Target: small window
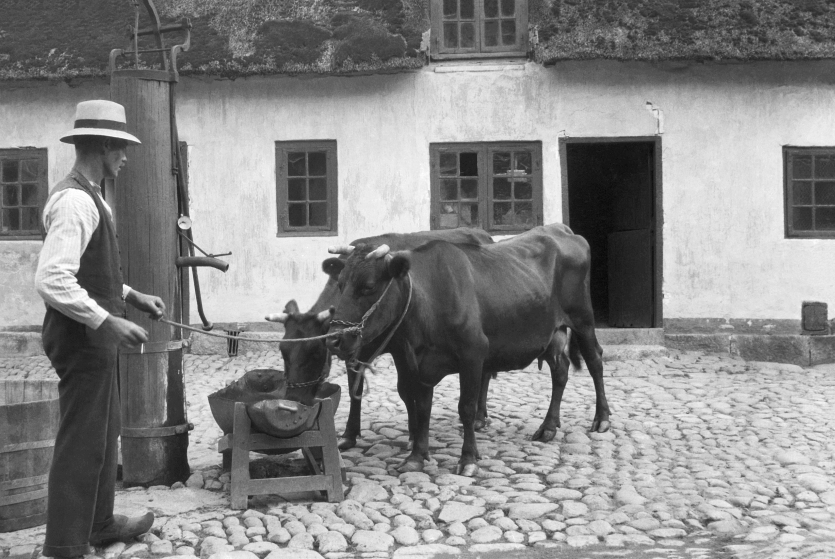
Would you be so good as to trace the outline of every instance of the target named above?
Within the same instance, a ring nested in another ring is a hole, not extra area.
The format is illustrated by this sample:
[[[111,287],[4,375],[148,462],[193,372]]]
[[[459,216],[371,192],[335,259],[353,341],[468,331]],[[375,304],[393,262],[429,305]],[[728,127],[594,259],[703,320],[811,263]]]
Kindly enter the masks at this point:
[[[280,236],[300,236],[333,235],[337,234],[337,157],[335,141],[290,141],[276,143],[278,232]]]
[[[835,238],[835,148],[784,148],[784,166],[786,225],[786,236],[792,238],[802,237],[807,238]]]
[[[459,227],[479,227],[494,233],[515,233],[524,231],[542,223],[541,142],[518,143],[430,144],[431,168],[431,229],[451,229]]]
[[[474,58],[504,56],[525,56],[528,46],[528,25],[527,0],[432,0],[431,7],[432,29],[432,57],[439,59]]]
[[[47,176],[47,149],[21,148],[17,149],[0,149],[0,223],[0,239],[41,239],[41,217],[48,193]]]

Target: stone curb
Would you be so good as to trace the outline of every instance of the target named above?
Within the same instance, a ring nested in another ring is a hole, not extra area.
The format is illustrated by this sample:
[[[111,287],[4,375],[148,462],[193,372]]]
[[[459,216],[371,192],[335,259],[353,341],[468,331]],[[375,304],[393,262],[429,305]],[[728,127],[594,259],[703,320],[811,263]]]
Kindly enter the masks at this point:
[[[666,345],[669,349],[726,353],[750,361],[763,361],[793,364],[806,367],[835,362],[835,335],[821,336],[729,334],[666,334],[665,339]]]

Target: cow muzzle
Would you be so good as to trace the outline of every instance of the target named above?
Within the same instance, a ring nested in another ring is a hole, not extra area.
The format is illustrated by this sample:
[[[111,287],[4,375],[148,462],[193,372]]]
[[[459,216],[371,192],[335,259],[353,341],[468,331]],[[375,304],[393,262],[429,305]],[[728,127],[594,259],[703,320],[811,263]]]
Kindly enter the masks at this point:
[[[354,356],[359,349],[360,339],[359,334],[352,332],[346,332],[340,329],[335,329],[330,332],[341,334],[327,339],[326,345],[330,351],[340,359],[346,360]]]

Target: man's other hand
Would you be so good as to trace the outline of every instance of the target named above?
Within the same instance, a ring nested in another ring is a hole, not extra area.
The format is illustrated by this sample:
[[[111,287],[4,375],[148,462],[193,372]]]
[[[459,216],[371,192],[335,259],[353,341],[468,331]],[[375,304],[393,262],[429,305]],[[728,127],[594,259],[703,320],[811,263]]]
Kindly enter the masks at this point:
[[[97,330],[100,335],[118,345],[125,347],[132,347],[148,342],[148,334],[145,329],[130,321],[113,315],[109,315]]]
[[[129,303],[134,307],[142,311],[148,312],[150,317],[154,319],[159,319],[163,317],[166,309],[165,305],[162,299],[156,296],[148,295],[131,289],[124,300]]]

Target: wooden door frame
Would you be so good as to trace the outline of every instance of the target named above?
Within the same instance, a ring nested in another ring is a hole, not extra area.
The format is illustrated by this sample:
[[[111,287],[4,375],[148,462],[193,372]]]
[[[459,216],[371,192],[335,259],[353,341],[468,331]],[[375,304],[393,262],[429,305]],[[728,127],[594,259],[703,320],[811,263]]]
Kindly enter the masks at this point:
[[[645,142],[653,144],[654,167],[653,172],[653,194],[654,200],[653,207],[654,247],[652,252],[653,256],[653,328],[663,328],[663,224],[662,137],[655,136],[585,137],[562,137],[558,138],[561,173],[561,187],[563,223],[570,226],[567,166],[567,144],[605,144]]]

